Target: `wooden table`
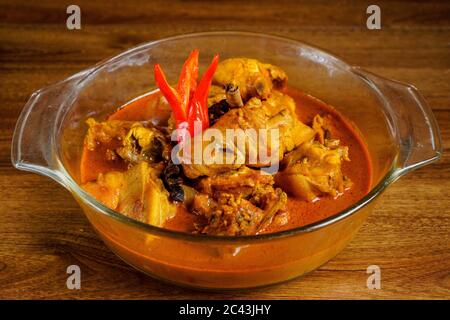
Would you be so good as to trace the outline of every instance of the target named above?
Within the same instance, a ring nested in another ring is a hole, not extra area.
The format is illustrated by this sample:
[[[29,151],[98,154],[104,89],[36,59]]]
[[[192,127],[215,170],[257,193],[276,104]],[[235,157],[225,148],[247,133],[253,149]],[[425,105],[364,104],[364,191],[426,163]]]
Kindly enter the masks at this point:
[[[95,1],[76,1],[82,12],[82,30],[69,31],[66,27],[66,9],[70,1],[2,1],[0,5],[0,102],[0,298],[81,298],[85,299],[106,298],[144,299],[161,298],[271,298],[275,299],[332,298],[450,298],[450,112],[450,3],[445,1],[391,2],[375,1],[381,8],[382,30],[371,31],[366,28],[366,11],[369,1],[336,3],[317,1],[294,2],[230,1],[208,5],[199,1],[133,1],[99,4]],[[15,170],[10,164],[10,143],[15,122],[23,106],[32,92],[137,44],[177,34],[210,30],[247,30],[286,36],[324,48],[342,57],[348,62],[387,77],[413,84],[419,88],[433,109],[442,132],[445,153],[441,161],[416,171],[395,183],[384,195],[376,210],[350,245],[332,261],[311,274],[284,284],[253,291],[222,293],[204,293],[171,286],[152,279],[132,269],[108,250],[90,226],[77,204],[64,188],[44,177]],[[82,268],[82,290],[67,290],[66,285],[66,267],[73,263]],[[366,268],[373,264],[380,266],[382,274],[381,290],[369,290],[366,286]]]

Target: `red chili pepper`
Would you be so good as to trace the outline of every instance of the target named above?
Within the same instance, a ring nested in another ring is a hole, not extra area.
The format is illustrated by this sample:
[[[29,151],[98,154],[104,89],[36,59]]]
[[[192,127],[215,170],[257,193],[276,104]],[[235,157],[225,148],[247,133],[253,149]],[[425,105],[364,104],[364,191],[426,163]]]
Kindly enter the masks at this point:
[[[202,130],[203,130],[209,127],[209,119],[208,110],[207,99],[213,76],[216,70],[218,63],[219,59],[219,55],[215,55],[211,63],[208,68],[205,72],[198,86],[190,103],[188,111],[188,119],[189,129],[192,136],[194,132],[194,122],[199,120],[202,124]]]
[[[182,108],[185,110],[186,116],[188,113],[189,102],[192,95],[196,90],[198,74],[198,59],[199,53],[198,49],[194,49],[190,54],[188,58],[183,65],[182,69],[177,86],[177,92],[178,92]]]
[[[197,84],[198,70],[198,49],[193,50],[183,66],[176,90],[171,87],[168,83],[160,65],[156,64],[154,67],[155,79],[159,88],[172,107],[177,123],[180,123],[187,120],[187,114],[190,97],[192,93],[195,89]]]
[[[176,121],[186,121],[187,117],[186,112],[184,108],[182,108],[180,100],[177,93],[175,91],[168,83],[164,74],[159,64],[154,64],[154,73],[156,82],[160,90],[172,108]]]
[[[178,129],[187,127],[182,123],[187,122],[188,129],[191,136],[194,134],[194,127],[195,121],[200,121],[203,130],[209,127],[209,121],[207,99],[213,76],[218,64],[219,56],[215,56],[198,85],[197,86],[198,70],[198,58],[199,52],[195,48],[190,54],[188,58],[184,63],[176,89],[172,88],[168,83],[164,74],[159,64],[155,64],[154,69],[155,79],[158,86],[172,108]],[[185,135],[180,132],[179,141],[185,141]]]

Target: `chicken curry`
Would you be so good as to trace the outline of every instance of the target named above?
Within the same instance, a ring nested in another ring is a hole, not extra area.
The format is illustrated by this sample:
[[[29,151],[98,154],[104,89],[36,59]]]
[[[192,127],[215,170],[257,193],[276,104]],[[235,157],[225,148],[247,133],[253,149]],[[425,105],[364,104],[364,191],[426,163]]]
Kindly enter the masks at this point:
[[[174,230],[209,235],[250,235],[280,231],[308,224],[328,217],[350,206],[367,194],[371,185],[371,164],[366,145],[354,125],[332,107],[311,96],[288,86],[288,76],[280,67],[248,58],[231,58],[220,62],[217,55],[198,82],[198,51],[194,49],[184,64],[177,84],[170,86],[160,65],[154,65],[155,79],[159,89],[132,100],[102,121],[90,118],[86,121],[89,127],[85,139],[80,171],[83,188],[104,205],[125,215],[146,223]],[[174,149],[189,145],[185,151],[204,151],[211,146],[203,140],[191,147],[190,143],[197,135],[227,134],[231,130],[242,132],[244,142],[239,145],[237,139],[214,139],[214,150],[221,150],[221,157],[232,161],[212,163],[207,156],[202,162],[182,161],[174,156]],[[271,139],[252,136],[249,129],[277,130],[278,139],[276,145]],[[266,159],[251,157],[261,145],[275,154],[270,164]],[[275,171],[264,170],[275,163]]]

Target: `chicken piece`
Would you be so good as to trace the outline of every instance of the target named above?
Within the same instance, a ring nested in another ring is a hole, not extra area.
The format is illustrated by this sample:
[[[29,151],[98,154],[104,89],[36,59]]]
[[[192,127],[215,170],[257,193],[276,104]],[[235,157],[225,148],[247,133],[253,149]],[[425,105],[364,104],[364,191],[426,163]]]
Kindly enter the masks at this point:
[[[308,201],[312,201],[325,194],[335,197],[342,193],[345,189],[351,186],[350,180],[343,175],[341,168],[343,161],[350,161],[348,154],[348,147],[336,146],[330,148],[315,141],[304,143],[293,151],[286,155],[282,163],[284,169],[275,175],[275,181],[277,186],[297,197]]]
[[[214,142],[203,141],[203,151],[207,148],[218,152],[207,158],[214,158],[216,163],[196,163],[192,161],[183,163],[183,167],[186,177],[195,178],[205,175],[209,176],[236,169],[245,164],[252,167],[266,167],[281,160],[284,154],[304,142],[312,139],[315,133],[312,129],[298,120],[295,113],[295,102],[289,96],[277,91],[273,91],[270,97],[263,101],[258,98],[252,98],[241,108],[232,109],[219,118],[210,129],[205,130],[204,135],[208,135],[211,129],[218,129],[220,136],[214,136]],[[227,129],[232,129],[233,137],[227,137]],[[277,138],[273,133],[270,129],[279,129]],[[192,145],[191,156],[195,153]],[[259,129],[267,129],[267,132],[259,131]],[[261,157],[262,153],[266,158]]]
[[[249,197],[259,186],[266,185],[273,185],[274,181],[273,176],[266,174],[262,174],[260,171],[251,169],[243,165],[239,170],[231,171],[211,177],[204,178],[198,183],[197,188],[200,192],[206,193],[215,197],[219,194],[223,192],[234,194],[240,194],[244,197]]]
[[[140,123],[136,122],[132,126],[126,135],[123,139],[123,146],[116,150],[117,154],[123,159],[128,161],[132,164],[135,164],[141,161],[145,161],[155,163],[165,160],[168,160],[170,156],[170,142],[166,136],[159,130],[153,126],[145,127]]]
[[[281,159],[285,152],[290,151],[300,144],[311,139],[314,135],[313,130],[298,120],[295,113],[295,103],[292,98],[278,91],[274,91],[269,99],[262,101],[257,98],[250,99],[243,108],[233,109],[220,118],[213,127],[226,132],[226,129],[240,129],[244,130],[251,129],[279,129],[279,140],[278,147]],[[248,143],[245,150],[239,150],[243,153],[250,155],[252,150],[255,146],[262,147],[267,147],[268,153],[271,149],[270,141],[263,139],[269,137],[259,136],[256,142],[252,136],[246,135],[246,139]],[[257,163],[252,166],[259,167],[268,165],[264,163]]]
[[[256,234],[259,226],[264,217],[264,211],[254,205],[249,201],[241,197],[230,194],[223,193],[217,201],[212,199],[207,194],[198,194],[194,199],[194,213],[201,215],[207,222],[199,228],[199,232],[203,234],[214,235],[226,235],[230,236],[239,235],[247,235]]]
[[[110,208],[139,221],[158,226],[162,226],[164,222],[175,214],[177,206],[169,201],[169,195],[159,177],[163,167],[159,165],[152,166],[143,161],[124,172],[109,172],[105,174],[100,174],[96,182],[89,182],[82,186],[85,190],[98,200]]]
[[[286,194],[280,189],[273,189],[274,180],[273,176],[267,175],[244,166],[238,170],[211,177],[205,178],[200,181],[197,188],[200,192],[195,195],[192,207],[192,211],[203,218],[204,223],[199,225],[199,233],[226,235],[255,234],[264,230],[271,222],[274,216],[280,212],[284,212],[286,208],[287,198]]]
[[[98,122],[92,118],[88,118],[86,122],[89,126],[84,142],[86,146],[90,151],[94,150],[98,144],[109,144],[113,142],[121,141],[126,135],[129,130],[135,122],[131,121],[113,120],[102,122]]]
[[[226,92],[224,87],[220,86],[212,85],[210,88],[208,95],[207,103],[208,107],[210,107],[215,104],[220,102],[221,101],[226,99]]]
[[[171,147],[169,139],[164,133],[149,122],[139,122],[116,120],[110,120],[103,122],[97,122],[90,117],[87,121],[89,127],[88,132],[85,138],[85,144],[88,150],[92,151],[100,144],[106,145],[108,148],[105,156],[107,160],[114,161],[119,157],[133,164],[143,161],[154,163],[169,159]]]
[[[284,212],[287,201],[287,196],[281,189],[277,189],[270,195],[270,202],[267,202],[265,208],[260,208],[240,195],[225,193],[221,193],[219,197],[215,199],[208,195],[203,193],[198,193],[195,197],[193,203],[193,212],[202,217],[205,223],[196,225],[199,233],[213,235],[227,235],[231,236],[240,235],[253,235],[262,232],[271,222],[273,217],[279,212]]]
[[[244,102],[253,97],[257,97],[261,99],[267,99],[272,91],[273,88],[280,89],[286,85],[287,81],[287,76],[282,69],[276,66],[259,62],[258,60],[245,58],[231,58],[223,61],[219,64],[213,78],[213,84],[220,85],[224,88],[231,86],[239,89],[242,99]]]

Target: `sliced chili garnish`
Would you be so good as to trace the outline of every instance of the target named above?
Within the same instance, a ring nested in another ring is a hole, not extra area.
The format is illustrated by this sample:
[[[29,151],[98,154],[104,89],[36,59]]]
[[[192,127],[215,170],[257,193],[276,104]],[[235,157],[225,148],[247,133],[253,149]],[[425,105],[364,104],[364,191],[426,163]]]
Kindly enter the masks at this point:
[[[154,73],[156,82],[160,90],[172,108],[176,121],[186,121],[187,117],[186,110],[182,108],[180,100],[177,93],[175,91],[168,83],[165,76],[163,71],[159,64],[154,64]]]
[[[200,82],[199,83],[192,99],[189,106],[188,116],[188,120],[189,128],[191,135],[193,135],[194,125],[195,121],[200,121],[202,124],[202,130],[203,130],[209,127],[209,119],[208,110],[207,99],[213,76],[216,70],[218,63],[219,59],[219,55],[215,55],[211,63],[205,72]]]
[[[197,84],[198,72],[198,57],[199,53],[198,49],[194,49],[190,54],[188,58],[185,62],[182,69],[177,86],[177,90],[181,103],[182,108],[184,109],[186,114],[188,114],[189,102],[192,96],[196,89]]]
[[[188,58],[183,65],[179,80],[175,89],[169,85],[163,71],[158,63],[154,67],[155,80],[162,93],[172,108],[176,122],[177,129],[180,129],[179,137],[179,141],[185,141],[186,137],[186,125],[191,137],[194,133],[194,127],[196,121],[201,123],[202,130],[206,129],[209,125],[209,121],[207,99],[213,76],[217,67],[219,59],[218,55],[215,56],[197,86],[198,70],[198,60],[199,52],[195,48],[190,54]]]
[[[210,65],[203,76],[201,80],[195,93],[195,99],[199,101],[203,108],[204,118],[209,124],[209,121],[207,99],[210,88],[211,87],[212,79],[217,68],[219,59],[219,55],[217,53],[214,57]]]

